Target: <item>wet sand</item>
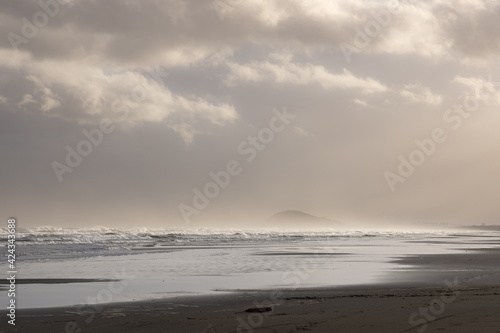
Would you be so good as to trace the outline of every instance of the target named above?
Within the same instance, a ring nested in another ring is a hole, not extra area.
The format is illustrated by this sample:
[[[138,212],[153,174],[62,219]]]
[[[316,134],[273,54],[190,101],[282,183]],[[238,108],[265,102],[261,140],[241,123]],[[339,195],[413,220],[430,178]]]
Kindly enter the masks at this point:
[[[325,332],[417,332],[421,331],[434,332],[442,331],[457,332],[500,332],[500,287],[484,287],[462,287],[451,290],[445,287],[399,288],[380,287],[343,290],[306,290],[284,291],[276,298],[265,292],[247,292],[221,296],[211,296],[115,304],[93,308],[89,306],[79,309],[75,307],[37,310],[25,310],[18,318],[18,323],[12,332],[164,332],[256,332],[289,332],[302,331]],[[248,309],[268,305],[272,307],[272,312],[244,312]],[[443,296],[451,302],[439,303]]]
[[[414,256],[394,261],[412,267],[392,275],[392,282],[384,284],[338,288],[254,291],[237,291],[221,295],[186,297],[136,302],[75,307],[20,310],[16,319],[17,325],[13,328],[4,321],[0,326],[3,332],[175,332],[287,332],[305,331],[318,332],[485,332],[500,333],[500,249],[484,249],[460,254]],[[6,319],[5,311],[1,311],[0,315]]]
[[[105,282],[120,281],[115,279],[93,279],[61,278],[41,278],[35,279],[16,279],[16,284],[57,284],[78,283],[101,282]],[[0,285],[8,285],[10,282],[7,280],[0,280]]]

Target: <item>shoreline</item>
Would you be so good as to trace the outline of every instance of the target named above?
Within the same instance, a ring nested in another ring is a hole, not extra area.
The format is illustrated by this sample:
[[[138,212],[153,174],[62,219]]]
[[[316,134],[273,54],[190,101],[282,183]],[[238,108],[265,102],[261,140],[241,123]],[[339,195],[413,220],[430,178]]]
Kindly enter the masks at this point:
[[[7,328],[6,332],[104,332],[108,333],[121,332],[125,329],[135,332],[290,332],[305,330],[320,332],[416,332],[448,330],[454,332],[468,332],[475,331],[500,333],[500,269],[497,265],[500,248],[486,249],[482,248],[461,253],[441,254],[430,254],[394,259],[395,263],[412,266],[392,274],[392,281],[374,284],[336,287],[257,290],[224,290],[228,293],[177,297],[128,302],[20,310],[16,315],[16,326]],[[6,311],[2,310],[0,315],[5,317]]]
[[[334,289],[330,288],[262,291],[244,291],[222,295],[190,296],[145,301],[53,308],[31,309],[18,311],[16,328],[10,328],[8,332],[104,332],[111,333],[127,331],[140,332],[289,332],[308,328],[315,332],[417,332],[426,324],[429,332],[448,328],[455,332],[500,332],[500,308],[497,303],[500,298],[500,285],[468,286],[443,285],[438,286],[414,287],[398,285],[351,286]],[[245,312],[250,309],[271,307],[272,311],[260,312]]]
[[[117,279],[99,279],[93,278],[95,279],[87,278],[21,278],[16,280],[16,284],[60,284],[81,283],[104,282],[109,282],[120,281]],[[0,287],[4,285],[8,285],[10,283],[5,280],[0,280]]]

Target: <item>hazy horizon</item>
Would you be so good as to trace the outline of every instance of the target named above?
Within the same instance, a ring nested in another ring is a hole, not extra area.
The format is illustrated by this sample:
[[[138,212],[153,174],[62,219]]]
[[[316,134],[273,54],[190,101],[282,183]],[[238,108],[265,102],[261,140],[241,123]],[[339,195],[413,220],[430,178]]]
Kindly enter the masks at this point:
[[[218,227],[249,228],[281,211],[294,210],[368,228],[399,226],[403,228],[421,223],[467,225],[500,224],[500,206],[495,201],[500,194],[498,141],[500,118],[500,64],[499,5],[493,0],[427,1],[386,1],[368,0],[340,1],[262,0],[230,1],[158,0],[89,2],[74,0],[38,1],[3,1],[0,5],[2,38],[0,44],[0,133],[1,143],[0,206],[5,216],[16,216],[19,227],[52,226],[67,227]]]

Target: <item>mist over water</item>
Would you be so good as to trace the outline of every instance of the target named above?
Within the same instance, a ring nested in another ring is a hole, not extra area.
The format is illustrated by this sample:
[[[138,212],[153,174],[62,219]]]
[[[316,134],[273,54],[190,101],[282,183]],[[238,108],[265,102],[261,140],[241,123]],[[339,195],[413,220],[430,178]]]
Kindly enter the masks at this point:
[[[24,260],[33,260],[38,256],[42,259],[50,254],[52,260],[61,257],[69,258],[124,253],[154,250],[158,251],[173,246],[185,247],[194,246],[219,246],[271,244],[294,243],[313,241],[332,241],[348,239],[382,238],[387,239],[394,237],[410,238],[419,235],[450,236],[449,230],[406,231],[396,230],[339,230],[326,228],[285,230],[281,228],[239,229],[217,228],[184,229],[136,228],[132,229],[99,227],[87,228],[73,228],[40,227],[36,228],[20,228],[17,232],[17,241],[20,245]],[[452,235],[461,233],[456,230]]]

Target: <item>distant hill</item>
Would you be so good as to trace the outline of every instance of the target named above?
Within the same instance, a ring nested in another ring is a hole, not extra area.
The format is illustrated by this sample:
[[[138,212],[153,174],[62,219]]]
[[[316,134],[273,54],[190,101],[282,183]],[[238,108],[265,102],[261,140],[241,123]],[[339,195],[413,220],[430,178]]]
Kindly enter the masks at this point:
[[[304,228],[333,228],[337,227],[342,226],[340,223],[328,218],[324,217],[319,217],[308,214],[304,212],[293,210],[288,210],[272,215],[267,221],[267,226],[272,227]]]

